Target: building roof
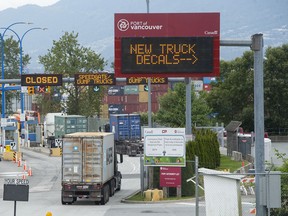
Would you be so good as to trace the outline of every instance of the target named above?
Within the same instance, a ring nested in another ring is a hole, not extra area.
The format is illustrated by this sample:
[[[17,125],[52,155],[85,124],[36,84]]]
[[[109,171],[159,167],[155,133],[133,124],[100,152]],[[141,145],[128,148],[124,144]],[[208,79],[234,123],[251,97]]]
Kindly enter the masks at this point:
[[[243,122],[237,121],[232,121],[225,127],[226,131],[235,132],[237,129],[242,123]]]

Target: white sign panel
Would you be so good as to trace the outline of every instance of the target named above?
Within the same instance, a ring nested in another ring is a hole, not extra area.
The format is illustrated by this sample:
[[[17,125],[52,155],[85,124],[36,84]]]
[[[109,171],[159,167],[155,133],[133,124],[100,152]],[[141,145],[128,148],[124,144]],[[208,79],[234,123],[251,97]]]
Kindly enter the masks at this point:
[[[185,166],[185,142],[186,144],[185,135],[185,128],[144,128],[144,165],[149,166]]]

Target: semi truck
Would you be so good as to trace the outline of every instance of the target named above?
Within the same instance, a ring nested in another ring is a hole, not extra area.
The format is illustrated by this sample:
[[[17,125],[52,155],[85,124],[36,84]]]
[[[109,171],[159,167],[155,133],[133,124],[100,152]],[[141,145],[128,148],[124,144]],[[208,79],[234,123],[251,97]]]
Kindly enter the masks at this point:
[[[107,132],[75,132],[77,133],[65,134],[63,137],[62,162],[62,191],[61,196],[62,204],[71,204],[79,199],[83,199],[84,198],[88,200],[93,201],[97,204],[105,205],[109,201],[109,197],[113,196],[115,192],[121,190],[121,180],[122,176],[117,165],[117,156],[115,149],[114,134]],[[123,159],[121,156],[119,163],[123,163]]]
[[[109,127],[105,128],[105,131],[109,131],[113,133],[114,133],[114,137],[116,145],[116,151],[118,154],[122,154],[132,156],[143,153],[143,143],[141,135],[141,125],[140,114],[111,114],[110,117],[110,122]]]

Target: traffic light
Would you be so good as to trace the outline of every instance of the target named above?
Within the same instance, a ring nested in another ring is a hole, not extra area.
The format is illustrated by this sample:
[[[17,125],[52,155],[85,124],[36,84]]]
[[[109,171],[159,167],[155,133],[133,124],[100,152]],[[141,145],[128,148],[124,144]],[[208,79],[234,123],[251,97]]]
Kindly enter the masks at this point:
[[[144,91],[149,91],[149,89],[148,85],[144,85]]]
[[[33,95],[35,92],[34,86],[28,86],[27,89],[28,95]]]
[[[51,89],[51,87],[49,86],[39,86],[38,88],[38,92],[41,93],[50,93]]]

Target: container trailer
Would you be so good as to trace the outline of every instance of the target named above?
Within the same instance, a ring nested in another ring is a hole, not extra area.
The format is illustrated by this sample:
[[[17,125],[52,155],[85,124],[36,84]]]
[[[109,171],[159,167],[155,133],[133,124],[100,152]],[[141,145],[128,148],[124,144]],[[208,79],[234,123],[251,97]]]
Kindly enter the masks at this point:
[[[62,162],[62,204],[71,204],[78,199],[86,198],[88,200],[93,201],[97,204],[105,205],[109,201],[109,197],[113,196],[116,191],[121,189],[121,182],[122,174],[118,171],[117,160],[117,156],[115,149],[114,134],[107,132],[76,132],[78,133],[65,134],[63,137]],[[123,159],[121,157],[120,162],[122,163]]]

